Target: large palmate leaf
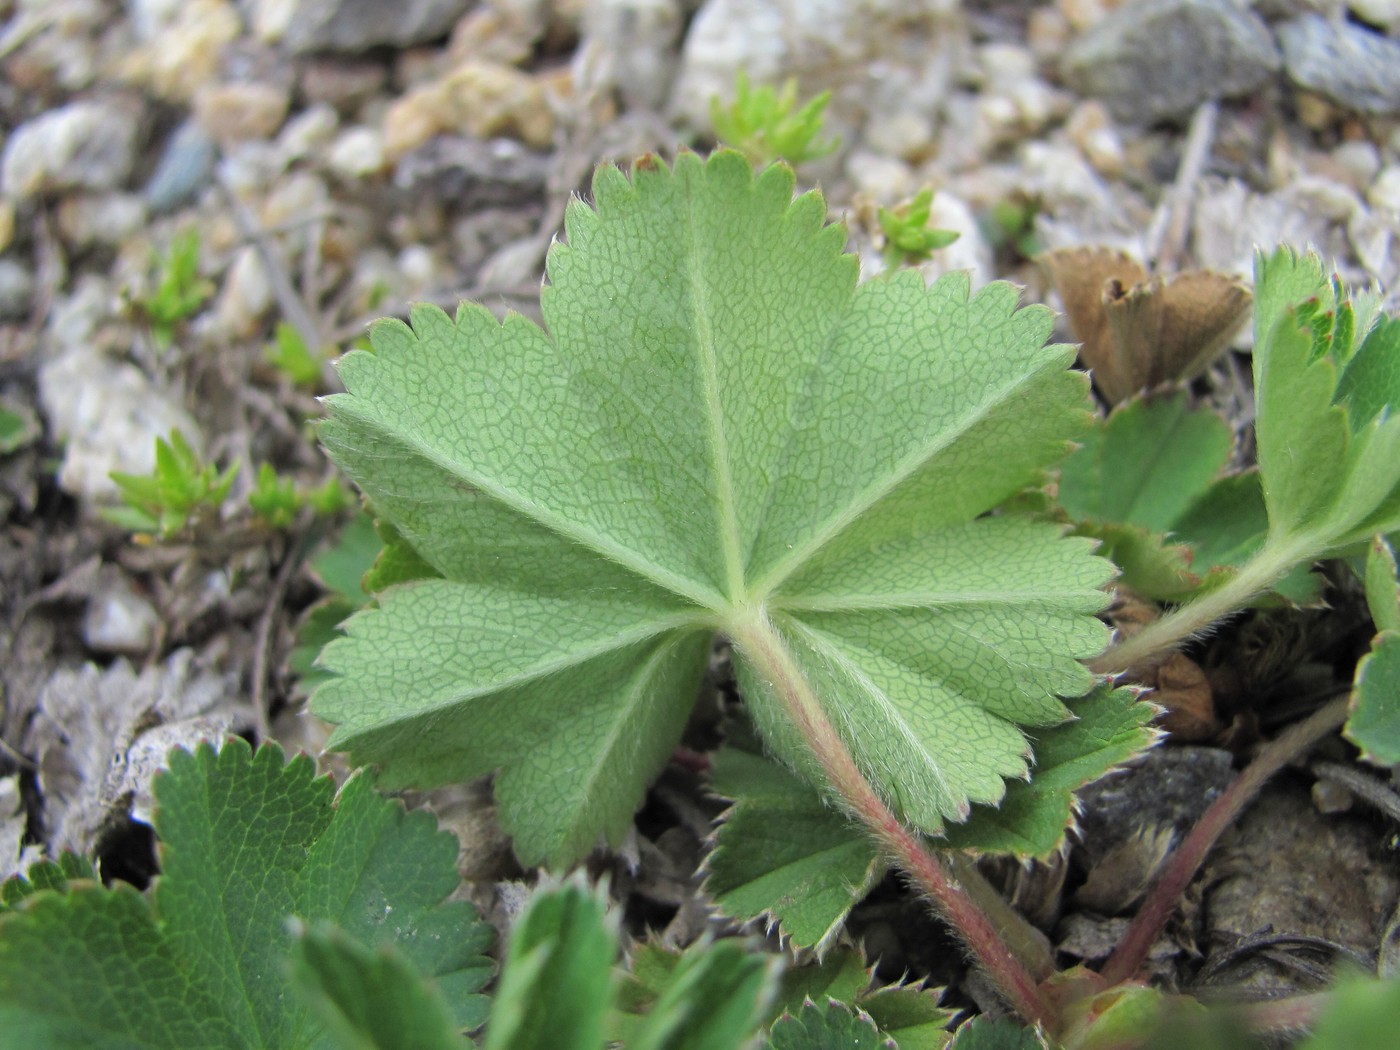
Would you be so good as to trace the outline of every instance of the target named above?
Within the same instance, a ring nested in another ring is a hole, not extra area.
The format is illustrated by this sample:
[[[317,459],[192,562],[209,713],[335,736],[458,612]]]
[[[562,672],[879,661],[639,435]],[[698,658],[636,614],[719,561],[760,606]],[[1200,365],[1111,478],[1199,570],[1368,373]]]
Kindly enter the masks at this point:
[[[818,707],[864,774],[905,820],[931,833],[1003,794],[1003,778],[1024,775],[1031,755],[1020,727],[1052,726],[1068,717],[1059,697],[1083,694],[1093,679],[1077,660],[1101,649],[1106,633],[1096,619],[1110,565],[1052,526],[979,516],[1037,478],[1087,422],[1085,377],[1068,371],[1072,350],[1045,344],[1052,318],[1043,308],[1018,309],[1013,288],[995,283],[972,295],[965,275],[948,275],[928,289],[914,272],[857,285],[857,267],[815,193],[794,198],[791,171],[775,165],[755,176],[740,155],[721,150],[706,161],[684,153],[672,169],[647,158],[629,176],[605,166],[594,177],[594,203],[569,206],[565,241],[551,249],[540,326],[464,304],[454,319],[429,306],[372,329],[373,352],[352,352],[340,364],[347,393],[331,398],[322,437],[331,454],[439,578],[390,587],[325,650],[322,664],[337,676],[319,688],[314,710],[339,726],[331,745],[382,767],[386,783],[425,785],[495,772],[499,810],[523,860],[570,863],[602,840],[619,842],[646,787],[678,743],[716,631],[733,639],[746,700],[770,749],[812,775],[804,723],[793,722],[794,689]]]
[[[269,744],[255,754],[236,738],[217,752],[204,744],[193,754],[176,750],[156,784],[155,829],[161,840],[162,874],[148,897],[119,882],[112,889],[81,879],[81,871],[50,869],[41,881],[51,888],[7,896],[14,906],[0,915],[0,1048],[175,1050],[192,1047],[327,1049],[343,1045],[298,1000],[285,983],[292,947],[288,918],[336,924],[353,945],[385,947],[416,979],[437,978],[422,994],[443,997],[442,1019],[462,1029],[484,1021],[486,1000],[477,993],[491,977],[491,963],[481,955],[495,937],[468,902],[443,902],[461,884],[455,863],[459,845],[426,812],[407,813],[398,802],[377,796],[366,776],[356,776],[336,795],[330,778],[319,778],[305,755],[284,764],[281,749]],[[373,1003],[361,1003],[367,1015],[378,1013]]]

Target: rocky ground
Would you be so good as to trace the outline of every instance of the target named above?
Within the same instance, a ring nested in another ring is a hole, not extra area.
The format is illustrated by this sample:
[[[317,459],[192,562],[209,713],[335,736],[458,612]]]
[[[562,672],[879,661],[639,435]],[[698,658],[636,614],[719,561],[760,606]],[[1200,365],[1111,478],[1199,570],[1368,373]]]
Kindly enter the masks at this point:
[[[874,210],[935,186],[934,222],[962,235],[925,267],[1024,282],[1028,298],[1054,301],[1031,257],[1042,248],[1087,244],[1118,246],[1166,271],[1202,266],[1248,277],[1254,246],[1317,245],[1348,281],[1394,289],[1400,276],[1400,4],[1390,0],[1169,0],[1120,4],[1107,0],[408,0],[0,0],[0,408],[5,409],[0,494],[8,525],[0,539],[0,878],[47,851],[100,848],[112,874],[139,880],[150,875],[149,776],[170,744],[239,732],[315,749],[325,731],[300,711],[305,687],[289,669],[299,623],[329,584],[327,566],[308,567],[339,522],[306,514],[276,530],[251,519],[246,502],[261,463],[308,489],[331,476],[309,426],[336,381],[329,363],[374,319],[420,300],[535,312],[545,253],[568,201],[599,162],[710,144],[709,100],[731,95],[740,70],[758,84],[796,77],[804,95],[830,89],[828,127],[840,149],[799,169],[799,182],[821,188],[871,271],[881,266]],[[1165,952],[1217,983],[1294,980],[1321,952],[1377,959],[1400,885],[1388,826],[1301,772],[1262,802],[1215,864],[1210,914],[1199,900]],[[1009,872],[1020,905],[1043,917],[1067,955],[1093,959],[1134,892],[1067,907],[1065,891],[1114,850],[1153,853],[1142,829],[1180,827],[1235,763],[1223,737],[1155,753],[1141,773],[1097,790],[1085,822],[1101,821],[1099,840],[1052,869]],[[715,805],[680,771],[659,785],[615,886],[634,921],[692,938],[706,920],[691,872]],[[111,471],[149,472],[156,439],[178,428],[208,461],[244,464],[221,516],[174,543],[142,544],[98,515],[119,498]],[[856,927],[890,968],[949,973],[892,885],[861,909]],[[145,312],[175,237],[194,228],[209,297],[161,343]],[[490,826],[486,797],[476,787],[434,796],[441,818],[465,836],[464,869],[488,883],[520,877]],[[294,379],[266,353],[279,322],[325,358],[319,373]],[[1263,925],[1312,940],[1248,947]],[[1287,957],[1264,979],[1236,972],[1268,955]],[[1283,839],[1298,857],[1260,862]],[[1291,873],[1261,889],[1260,867]]]

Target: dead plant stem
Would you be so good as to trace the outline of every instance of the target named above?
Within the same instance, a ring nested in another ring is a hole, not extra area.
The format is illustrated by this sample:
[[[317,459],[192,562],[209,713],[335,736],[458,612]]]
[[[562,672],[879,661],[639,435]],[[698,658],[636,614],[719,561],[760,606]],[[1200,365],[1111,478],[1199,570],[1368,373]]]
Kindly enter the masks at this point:
[[[1346,720],[1349,699],[1344,697],[1328,703],[1301,722],[1292,726],[1259,751],[1258,755],[1210,805],[1180,847],[1169,858],[1125,934],[1101,972],[1108,985],[1117,985],[1136,976],[1175,910],[1182,895],[1222,833],[1256,797],[1267,781],[1287,763],[1302,755]]]

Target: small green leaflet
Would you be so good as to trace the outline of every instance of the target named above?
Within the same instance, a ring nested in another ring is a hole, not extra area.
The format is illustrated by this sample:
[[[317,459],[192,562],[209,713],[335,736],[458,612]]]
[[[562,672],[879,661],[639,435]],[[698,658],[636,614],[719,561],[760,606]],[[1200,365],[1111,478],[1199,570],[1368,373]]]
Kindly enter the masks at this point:
[[[1023,1026],[1008,1017],[990,1021],[985,1015],[973,1018],[960,1028],[950,1046],[950,1050],[1046,1050],[1046,1043],[1031,1029]]]
[[[873,968],[868,966],[861,952],[850,948],[837,948],[819,962],[791,967],[784,972],[780,986],[776,1015],[799,1012],[805,1003],[833,1000],[864,1013],[873,1022],[881,1035],[893,1041],[899,1050],[941,1050],[951,1037],[947,1029],[956,1012],[939,1006],[941,992],[910,984],[890,984],[876,987]]]
[[[780,962],[777,956],[765,954],[740,940],[731,938],[714,941],[703,939],[681,953],[643,943],[634,951],[630,970],[620,991],[618,1007],[611,1016],[609,1044],[619,1043],[628,1050],[724,1050],[744,1046],[762,1020]]]
[[[828,1000],[819,1004],[808,1001],[795,1011],[784,1015],[773,1026],[766,1045],[770,1050],[899,1050],[894,1040],[881,1034],[873,1019],[859,1009],[834,1000]]]
[[[1062,465],[1057,499],[1062,509],[1076,524],[1076,533],[1102,539],[1104,553],[1122,569],[1122,581],[1143,597],[1177,602],[1216,586],[1263,545],[1268,523],[1257,473],[1221,476],[1230,456],[1234,438],[1222,418],[1207,408],[1191,408],[1185,391],[1165,397],[1137,398],[1117,408],[1082,439],[1081,445]],[[1305,565],[1276,586],[1278,593],[1301,604],[1317,598],[1318,584]]]
[[[514,926],[485,1035],[484,1050],[599,1050],[620,1044],[630,1050],[733,1050],[746,1045],[761,1023],[776,977],[777,957],[753,951],[743,941],[703,939],[681,953],[643,944],[637,949],[630,974],[613,968],[618,952],[616,921],[607,911],[605,894],[575,877],[562,885],[545,885],[534,892]]]
[[[155,829],[160,839],[163,872],[148,897],[118,882],[110,890],[94,882],[47,880],[58,888],[31,893],[0,914],[0,1048],[121,1048],[326,1048],[335,1045],[285,985],[285,970],[292,948],[287,918],[334,923],[361,946],[394,945],[395,955],[435,981],[457,1027],[470,1028],[484,1021],[485,999],[476,994],[491,976],[491,963],[481,955],[495,937],[466,902],[442,903],[459,886],[456,840],[438,830],[432,817],[376,795],[367,776],[352,777],[336,797],[330,778],[316,778],[312,761],[303,755],[284,765],[281,749],[269,744],[255,753],[237,738],[217,752],[205,744],[193,754],[176,750],[156,785]]]
[[[1349,716],[1344,732],[1362,751],[1362,756],[1381,765],[1392,766],[1400,762],[1400,591],[1394,550],[1383,536],[1373,537],[1365,568],[1366,596],[1377,630],[1370,649],[1357,666]]]
[[[339,726],[331,745],[382,768],[387,785],[431,785],[495,773],[500,815],[522,861],[569,865],[602,841],[619,843],[649,783],[678,744],[717,632],[752,640],[759,630],[800,670],[865,775],[911,824],[933,833],[977,803],[995,803],[1031,760],[1022,727],[1051,727],[1068,717],[1060,697],[1082,695],[1094,680],[1079,661],[1104,647],[1100,610],[1111,565],[1052,525],[978,516],[1039,479],[1088,421],[1085,376],[1070,372],[1071,348],[1045,345],[1053,320],[1045,308],[1018,309],[1014,289],[998,282],[971,294],[966,276],[948,275],[928,289],[914,272],[857,285],[857,265],[816,193],[793,198],[793,174],[781,165],[754,174],[739,154],[719,150],[707,160],[683,153],[671,169],[647,157],[628,176],[606,165],[594,176],[593,205],[571,203],[541,297],[544,328],[467,303],[452,318],[430,306],[372,329],[373,352],[350,352],[339,365],[347,393],[330,398],[323,443],[412,550],[443,577],[391,586],[326,649],[314,710]],[[772,752],[809,775],[814,767],[783,704],[743,643],[735,661],[752,715]]]
[[[715,790],[735,800],[716,836],[716,848],[707,863],[706,888],[726,914],[744,920],[771,918],[795,946],[823,948],[885,869],[863,832],[822,800],[816,790],[771,761],[739,748],[725,748],[715,759]],[[977,806],[966,823],[946,825],[943,844],[957,849],[1042,857],[1059,848],[1072,814],[1073,792],[1150,745],[1157,735],[1148,725],[1156,709],[1138,700],[1132,689],[1101,687],[1072,704],[1077,719],[1034,734],[1036,765],[1030,781],[1012,781],[1000,806]]]

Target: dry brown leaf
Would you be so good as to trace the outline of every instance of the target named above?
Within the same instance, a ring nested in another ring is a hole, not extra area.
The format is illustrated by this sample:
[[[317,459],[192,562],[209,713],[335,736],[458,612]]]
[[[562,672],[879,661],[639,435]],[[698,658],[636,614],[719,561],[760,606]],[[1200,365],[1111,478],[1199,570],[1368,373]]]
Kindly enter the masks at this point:
[[[1041,257],[1041,263],[1062,298],[1073,331],[1082,344],[1080,358],[1091,371],[1097,388],[1110,403],[1119,404],[1139,392],[1165,383],[1188,380],[1200,374],[1226,347],[1245,319],[1252,298],[1242,282],[1213,271],[1188,271],[1170,278],[1150,277],[1142,266],[1122,251],[1103,248],[1056,249]]]

